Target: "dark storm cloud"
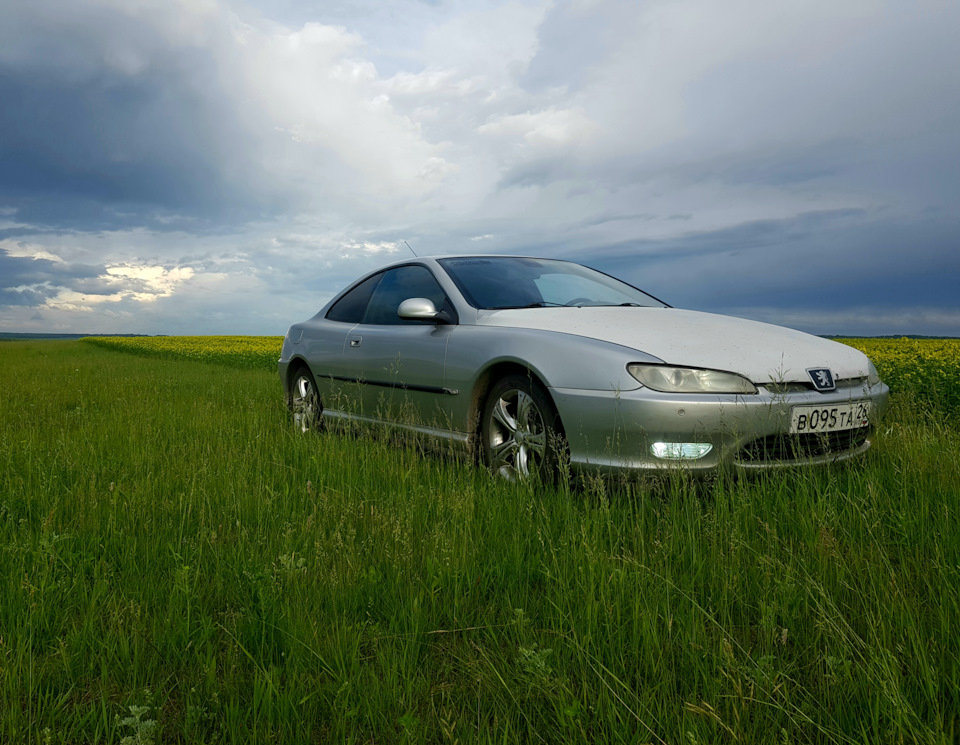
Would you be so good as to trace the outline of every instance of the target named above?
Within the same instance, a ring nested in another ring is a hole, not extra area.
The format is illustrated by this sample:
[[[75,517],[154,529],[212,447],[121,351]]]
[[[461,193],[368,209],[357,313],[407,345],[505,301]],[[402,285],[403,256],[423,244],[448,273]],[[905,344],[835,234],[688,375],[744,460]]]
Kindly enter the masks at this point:
[[[0,308],[5,307],[18,306],[33,307],[42,305],[49,299],[53,297],[59,292],[58,288],[42,286],[34,287],[12,288],[0,288]]]
[[[104,272],[103,266],[53,261],[45,258],[35,258],[10,256],[0,248],[0,285],[7,288],[45,283],[58,284],[74,281],[82,281],[97,277]]]
[[[244,133],[234,123],[230,103],[217,84],[217,61],[208,49],[165,45],[150,26],[119,14],[100,12],[101,27],[96,27],[97,12],[91,10],[71,27],[37,28],[38,18],[20,17],[20,43],[0,55],[0,204],[13,205],[21,221],[47,226],[92,229],[147,224],[160,229],[171,227],[164,217],[219,218],[256,209],[256,200],[242,179],[228,179],[231,170],[242,170]],[[141,55],[122,62],[109,62],[110,39],[127,39],[119,54]],[[228,167],[233,158],[239,167]]]
[[[46,284],[43,280],[37,281],[39,275],[35,275],[22,277],[28,281],[22,282],[17,282],[15,277],[5,278],[0,289],[0,308],[17,306],[34,307],[43,305],[49,298],[53,297],[60,291],[57,286]],[[0,271],[4,270],[6,262],[0,261]]]
[[[0,98],[10,104],[0,108],[0,201],[18,206],[18,217],[31,223],[89,229],[139,224],[166,213],[202,218],[245,206],[246,196],[221,178],[215,132],[210,129],[208,103],[196,100],[173,81],[116,79],[108,76],[79,85],[38,73],[16,75],[0,72]]]
[[[960,274],[960,220],[894,221],[851,210],[834,213],[814,213],[787,220],[754,222],[729,229],[689,235],[662,241],[637,241],[600,250],[590,261],[596,268],[620,275],[677,306],[736,313],[741,308],[805,308],[831,312],[848,307],[874,306],[878,310],[916,306],[933,306],[960,310],[957,278]]]

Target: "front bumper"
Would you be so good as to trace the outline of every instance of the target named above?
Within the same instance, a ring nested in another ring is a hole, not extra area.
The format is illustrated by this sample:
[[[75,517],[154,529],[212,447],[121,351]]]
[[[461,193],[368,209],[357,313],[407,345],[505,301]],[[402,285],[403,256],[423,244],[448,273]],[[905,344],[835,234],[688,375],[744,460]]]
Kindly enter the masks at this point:
[[[577,468],[604,471],[655,471],[680,468],[690,471],[706,473],[725,467],[747,470],[831,462],[857,456],[869,448],[876,418],[886,409],[888,386],[855,382],[823,394],[812,390],[783,393],[762,386],[756,395],[689,395],[660,393],[647,388],[619,392],[550,388],[569,443],[572,464]],[[807,405],[829,406],[867,400],[872,402],[871,426],[825,434],[788,435],[793,406]],[[710,443],[710,451],[701,457],[676,459],[657,457],[651,449],[654,443]]]

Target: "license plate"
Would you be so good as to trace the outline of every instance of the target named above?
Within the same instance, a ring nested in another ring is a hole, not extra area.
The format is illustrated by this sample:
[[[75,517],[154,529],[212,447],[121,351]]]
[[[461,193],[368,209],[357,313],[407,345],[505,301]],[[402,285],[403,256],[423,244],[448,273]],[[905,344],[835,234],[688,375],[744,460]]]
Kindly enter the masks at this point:
[[[856,401],[841,404],[822,406],[813,405],[793,407],[789,434],[810,433],[822,433],[846,430],[867,426],[872,409],[872,403],[868,401]]]

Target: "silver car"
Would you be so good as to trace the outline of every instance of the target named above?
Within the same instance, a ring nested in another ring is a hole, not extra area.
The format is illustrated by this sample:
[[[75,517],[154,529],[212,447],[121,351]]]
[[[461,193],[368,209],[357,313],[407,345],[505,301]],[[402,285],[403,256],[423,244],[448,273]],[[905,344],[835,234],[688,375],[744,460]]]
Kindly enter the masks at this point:
[[[479,454],[493,472],[514,480],[536,474],[551,479],[567,462],[574,470],[650,472],[675,467],[705,473],[724,467],[751,469],[834,461],[863,453],[870,445],[874,422],[885,406],[888,392],[868,357],[848,346],[790,329],[738,318],[674,308],[613,277],[571,262],[528,257],[466,256],[416,259],[394,263],[362,277],[333,298],[317,315],[288,329],[278,366],[287,402],[303,429],[317,426],[325,418],[398,426]]]

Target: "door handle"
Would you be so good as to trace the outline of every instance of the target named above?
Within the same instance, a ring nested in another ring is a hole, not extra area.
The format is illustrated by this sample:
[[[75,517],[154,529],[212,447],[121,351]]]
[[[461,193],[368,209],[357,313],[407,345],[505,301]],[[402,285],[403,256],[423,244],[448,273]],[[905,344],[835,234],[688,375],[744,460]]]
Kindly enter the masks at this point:
[[[358,336],[359,337],[351,337],[349,340],[349,347],[359,347],[363,338]]]

